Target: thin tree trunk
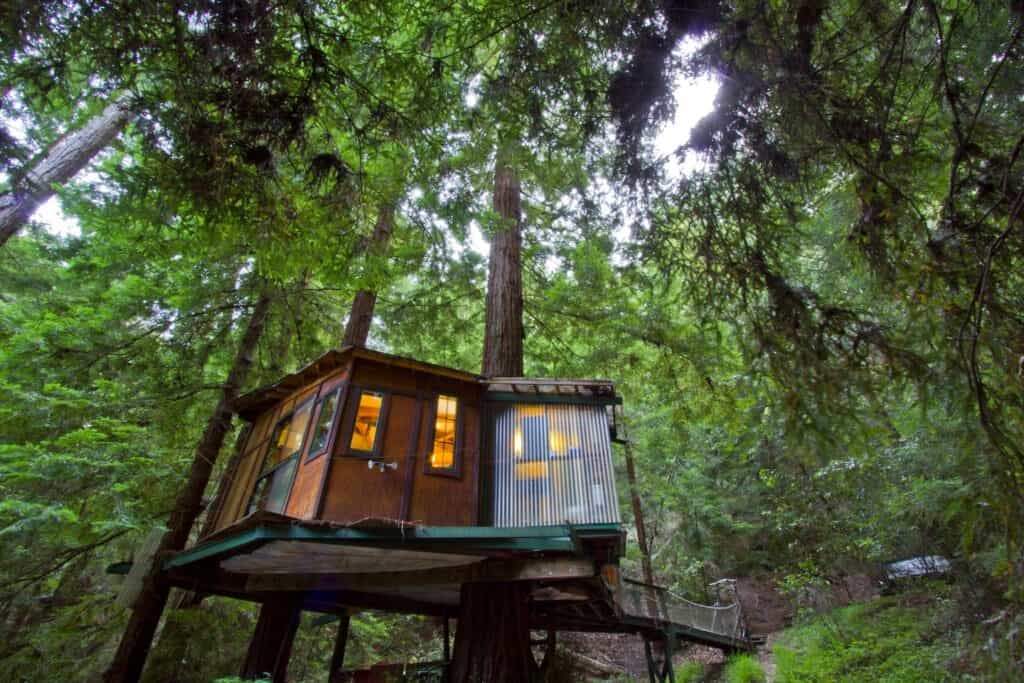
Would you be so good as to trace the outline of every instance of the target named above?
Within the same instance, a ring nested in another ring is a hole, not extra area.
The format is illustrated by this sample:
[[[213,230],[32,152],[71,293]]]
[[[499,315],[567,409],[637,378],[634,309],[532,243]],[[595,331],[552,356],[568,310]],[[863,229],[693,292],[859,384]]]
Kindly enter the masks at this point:
[[[170,587],[159,579],[161,557],[184,548],[192,527],[202,508],[202,498],[233,416],[233,404],[252,367],[254,355],[267,320],[271,301],[270,295],[262,294],[255,304],[233,365],[223,386],[221,397],[208,422],[204,433],[197,447],[186,485],[180,492],[168,522],[168,530],[163,536],[152,567],[134,607],[118,649],[104,677],[106,682],[133,683],[139,680],[157,627],[168,598]]]
[[[642,569],[645,582],[652,585],[655,583],[643,512],[635,471],[633,454],[631,441],[627,439],[624,445],[625,449],[628,483],[630,491],[632,508],[641,556]]]
[[[518,377],[523,375],[523,315],[521,249],[521,191],[519,177],[504,148],[496,158],[493,204],[495,210],[503,220],[503,226],[492,236],[489,264],[483,363],[482,374],[488,377]]]
[[[0,246],[4,245],[24,224],[40,205],[55,194],[54,186],[65,183],[81,170],[120,133],[132,116],[128,98],[121,97],[107,106],[101,114],[93,118],[80,129],[69,134],[58,140],[41,159],[19,179],[12,190],[0,196]]]
[[[376,294],[373,290],[363,289],[355,294],[342,342],[342,346],[365,346],[371,326],[376,300]],[[376,225],[369,245],[371,253],[379,255],[386,251],[392,235],[394,224],[395,204],[387,203],[380,208]]]

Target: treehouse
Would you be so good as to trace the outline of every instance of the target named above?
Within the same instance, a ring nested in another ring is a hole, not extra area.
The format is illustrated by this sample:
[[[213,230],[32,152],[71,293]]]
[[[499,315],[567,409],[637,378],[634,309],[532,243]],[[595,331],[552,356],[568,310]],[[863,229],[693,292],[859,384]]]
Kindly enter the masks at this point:
[[[626,542],[619,511],[611,445],[617,436],[615,388],[607,381],[489,378],[356,347],[329,352],[303,369],[236,401],[236,412],[249,423],[222,480],[198,544],[163,560],[163,578],[171,585],[209,594],[220,594],[264,603],[243,672],[246,678],[270,671],[274,680],[285,680],[288,647],[300,610],[339,614],[346,625],[350,610],[373,609],[444,617],[446,662],[448,617],[467,621],[456,637],[511,626],[506,616],[496,622],[488,611],[459,612],[469,604],[493,605],[505,598],[528,607],[517,615],[518,628],[548,630],[548,652],[557,630],[636,633],[667,645],[685,639],[727,648],[748,646],[738,606],[706,607],[673,599],[663,589],[621,578],[617,567]],[[344,657],[344,637],[340,630],[332,670],[339,670]]]
[[[275,590],[315,590],[319,601],[328,587],[338,587],[338,602],[443,614],[457,608],[460,583],[490,576],[538,572],[552,578],[594,577],[596,565],[615,564],[624,546],[612,459],[612,442],[616,429],[613,406],[619,401],[611,384],[604,381],[493,379],[353,346],[329,352],[301,370],[239,399],[235,410],[250,425],[224,478],[200,543],[166,564],[178,585],[258,599]],[[545,565],[486,562],[498,558],[562,559]]]

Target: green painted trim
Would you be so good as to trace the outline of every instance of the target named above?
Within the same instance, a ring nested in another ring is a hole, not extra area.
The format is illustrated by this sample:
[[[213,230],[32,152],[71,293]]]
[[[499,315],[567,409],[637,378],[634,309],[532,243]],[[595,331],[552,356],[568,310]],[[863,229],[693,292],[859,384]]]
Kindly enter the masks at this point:
[[[508,402],[532,404],[572,404],[595,405],[620,405],[624,402],[620,396],[607,397],[580,396],[553,394],[527,394],[512,392],[485,392],[484,397],[484,402]]]
[[[194,547],[190,550],[184,551],[165,561],[163,565],[163,569],[169,569],[205,559],[220,554],[226,553],[246,545],[263,540],[265,536],[266,529],[261,527],[243,532],[237,535],[228,537],[218,541],[203,543]]]
[[[361,545],[370,544],[392,547],[435,549],[489,551],[536,551],[573,552],[578,550],[579,537],[617,535],[623,532],[619,524],[589,524],[584,525],[561,525],[534,527],[423,527],[411,529],[390,528],[386,529],[355,529],[349,528],[317,529],[298,526],[258,527],[219,540],[201,544],[168,559],[163,565],[164,570],[179,567],[219,555],[228,554],[248,545],[278,540],[292,540]]]

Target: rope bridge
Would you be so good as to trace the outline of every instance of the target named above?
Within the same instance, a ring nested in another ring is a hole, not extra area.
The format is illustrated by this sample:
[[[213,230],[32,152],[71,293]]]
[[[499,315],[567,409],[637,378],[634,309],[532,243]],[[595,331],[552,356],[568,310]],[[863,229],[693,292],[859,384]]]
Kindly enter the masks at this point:
[[[614,599],[622,620],[639,628],[659,630],[684,640],[695,641],[710,645],[735,649],[750,649],[751,643],[739,601],[726,605],[704,605],[690,601],[674,594],[665,588],[623,578],[613,590]]]

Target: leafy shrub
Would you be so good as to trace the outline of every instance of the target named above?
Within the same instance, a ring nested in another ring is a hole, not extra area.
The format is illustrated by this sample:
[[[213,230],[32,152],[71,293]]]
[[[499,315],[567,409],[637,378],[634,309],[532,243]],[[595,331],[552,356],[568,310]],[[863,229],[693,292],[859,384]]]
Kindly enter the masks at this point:
[[[935,639],[928,637],[930,624],[936,616],[934,602],[928,606],[901,607],[898,599],[884,598],[873,603],[850,606],[815,618],[800,627],[788,630],[777,641],[774,651],[778,683],[820,683],[872,681],[876,683],[909,683],[952,680],[947,664],[955,657],[954,633]]]
[[[676,681],[680,683],[698,683],[704,678],[704,667],[700,662],[692,661],[688,661],[683,664],[675,674]]]
[[[748,654],[741,654],[730,657],[723,672],[723,680],[727,683],[762,683],[766,680],[764,671],[755,657]]]

